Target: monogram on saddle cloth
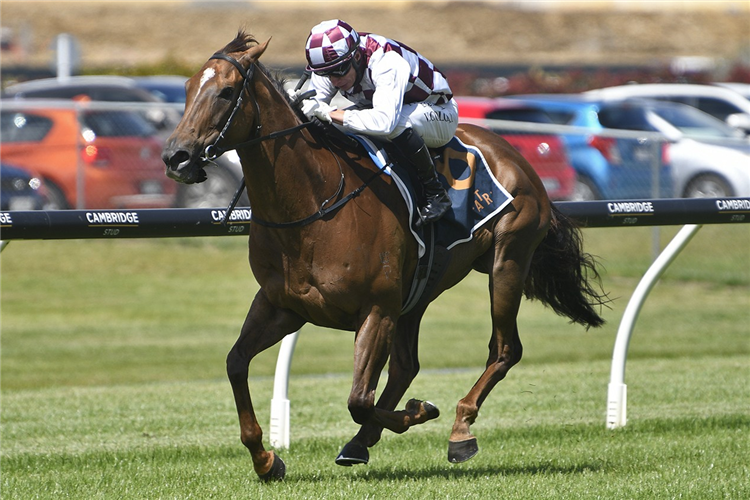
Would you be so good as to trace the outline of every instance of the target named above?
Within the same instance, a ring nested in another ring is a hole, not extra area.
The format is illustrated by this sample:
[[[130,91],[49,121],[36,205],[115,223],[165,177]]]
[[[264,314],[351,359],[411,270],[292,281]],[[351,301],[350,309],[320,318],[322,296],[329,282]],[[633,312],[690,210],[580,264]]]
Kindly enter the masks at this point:
[[[439,220],[433,224],[435,232],[435,244],[448,249],[458,244],[472,239],[474,230],[479,227],[487,220],[502,210],[512,201],[513,197],[493,176],[480,150],[465,144],[455,136],[448,144],[438,150],[439,156],[435,162],[439,178],[446,188],[452,203],[452,208]],[[377,166],[393,177],[397,184],[411,215],[411,230],[420,245],[420,257],[425,247],[421,231],[416,229],[413,224],[417,217],[415,187],[408,167],[392,162],[385,151],[367,137],[354,136],[361,143]]]

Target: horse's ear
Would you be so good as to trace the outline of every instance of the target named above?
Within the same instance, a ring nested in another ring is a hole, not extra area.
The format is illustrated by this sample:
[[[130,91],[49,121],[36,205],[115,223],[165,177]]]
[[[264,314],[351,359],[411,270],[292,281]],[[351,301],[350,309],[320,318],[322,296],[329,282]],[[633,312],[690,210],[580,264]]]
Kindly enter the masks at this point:
[[[267,41],[262,44],[257,45],[249,49],[240,59],[240,62],[248,58],[250,62],[257,62],[262,55],[265,51],[271,39],[270,37]]]

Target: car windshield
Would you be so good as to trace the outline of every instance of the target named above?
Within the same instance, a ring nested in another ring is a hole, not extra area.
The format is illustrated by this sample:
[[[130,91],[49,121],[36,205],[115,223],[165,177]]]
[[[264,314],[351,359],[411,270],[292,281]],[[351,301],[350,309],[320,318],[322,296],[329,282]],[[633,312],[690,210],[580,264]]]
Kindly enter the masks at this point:
[[[669,107],[654,107],[651,111],[656,115],[663,119],[678,129],[686,136],[701,139],[724,138],[738,138],[742,137],[742,133],[718,120],[706,114],[688,107]]]
[[[96,136],[103,137],[128,137],[126,136],[145,137],[156,134],[154,128],[142,117],[136,113],[125,111],[92,111],[87,113],[82,117],[83,125],[91,130]]]
[[[642,106],[627,104],[625,105],[620,105],[605,107],[601,109],[598,115],[601,125],[606,128],[641,131],[654,131],[653,127],[649,122],[646,115],[646,111]]]
[[[95,101],[120,102],[153,102],[153,98],[146,90],[115,85],[54,85],[47,88],[31,89],[19,92],[24,98],[55,98],[72,99],[82,96],[86,96]]]

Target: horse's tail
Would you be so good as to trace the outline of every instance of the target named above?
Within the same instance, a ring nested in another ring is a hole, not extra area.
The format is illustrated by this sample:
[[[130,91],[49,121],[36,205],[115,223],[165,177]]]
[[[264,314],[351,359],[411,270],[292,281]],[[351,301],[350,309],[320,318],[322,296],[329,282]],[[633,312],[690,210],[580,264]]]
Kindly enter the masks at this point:
[[[557,314],[570,318],[571,322],[583,325],[588,328],[601,326],[605,321],[596,310],[609,303],[609,298],[602,288],[595,258],[584,251],[581,231],[575,223],[552,205],[552,218],[549,231],[534,253],[531,267],[524,289],[525,296],[530,299],[537,299],[554,310]]]

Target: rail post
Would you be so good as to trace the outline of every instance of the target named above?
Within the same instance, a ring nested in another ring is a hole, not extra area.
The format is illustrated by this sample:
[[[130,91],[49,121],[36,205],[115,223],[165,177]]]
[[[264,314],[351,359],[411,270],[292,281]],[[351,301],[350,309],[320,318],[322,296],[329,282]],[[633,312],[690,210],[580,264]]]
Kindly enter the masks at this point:
[[[627,420],[626,415],[627,388],[624,382],[626,361],[629,344],[639,313],[649,293],[663,273],[702,226],[693,224],[689,224],[684,226],[670,242],[652,264],[639,282],[625,310],[619,326],[613,351],[610,381],[608,387],[606,426],[610,429],[614,429],[626,425]]]
[[[277,360],[274,379],[273,394],[270,411],[270,429],[269,440],[272,447],[279,448],[289,448],[290,442],[290,401],[288,397],[288,386],[292,357],[299,335],[299,331],[288,335],[282,340]]]

